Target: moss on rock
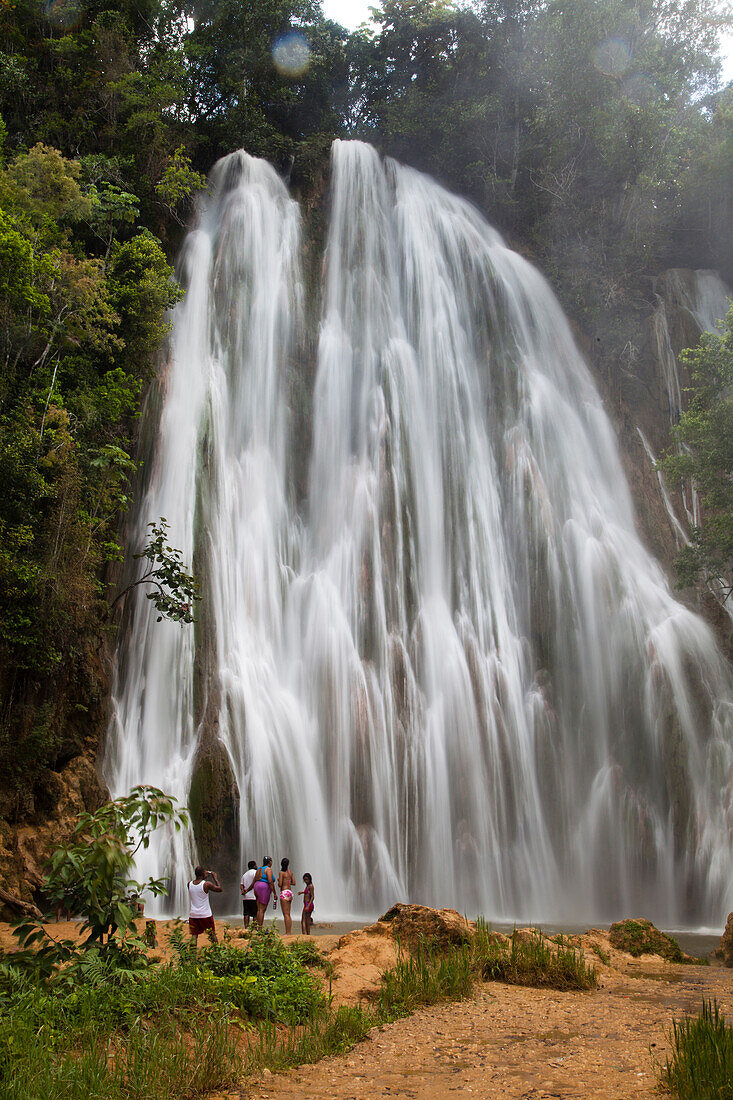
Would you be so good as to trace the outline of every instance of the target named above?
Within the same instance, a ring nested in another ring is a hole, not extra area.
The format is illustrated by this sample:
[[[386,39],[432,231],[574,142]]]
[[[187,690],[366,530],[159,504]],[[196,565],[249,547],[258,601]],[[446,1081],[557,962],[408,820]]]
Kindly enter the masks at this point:
[[[612,947],[637,957],[643,954],[656,954],[672,962],[696,961],[684,953],[674,938],[656,928],[648,919],[627,919],[612,924],[609,933],[609,940]]]
[[[199,858],[204,864],[213,866],[219,870],[220,875],[238,877],[239,849],[239,792],[226,749],[220,740],[211,739],[200,749],[194,767],[188,802]]]

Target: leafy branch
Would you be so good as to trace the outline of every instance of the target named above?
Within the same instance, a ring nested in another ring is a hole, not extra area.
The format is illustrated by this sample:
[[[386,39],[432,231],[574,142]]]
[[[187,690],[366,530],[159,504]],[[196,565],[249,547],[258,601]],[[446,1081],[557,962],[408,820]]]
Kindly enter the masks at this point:
[[[194,617],[195,603],[200,599],[198,582],[195,576],[187,572],[183,565],[181,551],[169,546],[167,540],[169,525],[163,516],[157,523],[151,522],[147,525],[150,530],[149,538],[142,552],[134,555],[134,559],[146,559],[148,567],[141,577],[127,585],[112,601],[111,608],[115,607],[131,590],[142,585],[152,585],[153,591],[146,593],[146,598],[153,601],[158,613],[158,623],[164,618],[183,623],[191,623],[196,621]]]
[[[144,895],[155,896],[167,894],[166,879],[152,877],[141,883],[129,877],[137,852],[149,846],[151,834],[161,826],[170,825],[177,831],[188,825],[188,812],[175,806],[176,800],[153,786],[138,785],[125,796],[105,804],[92,814],[84,813],[79,818],[69,842],[52,853],[48,874],[43,883],[43,893],[51,906],[64,908],[83,917],[82,931],[90,934],[81,947],[71,940],[55,940],[37,918],[27,918],[16,923],[15,933],[23,949],[35,948],[36,964],[43,963],[47,969],[69,962],[92,945],[98,945],[100,950],[122,949],[123,945],[139,946],[136,927],[137,899]]]

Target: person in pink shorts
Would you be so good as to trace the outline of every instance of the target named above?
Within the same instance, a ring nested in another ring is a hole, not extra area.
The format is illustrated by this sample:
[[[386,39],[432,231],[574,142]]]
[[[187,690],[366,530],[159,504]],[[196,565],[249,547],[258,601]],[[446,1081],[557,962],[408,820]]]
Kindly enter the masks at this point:
[[[266,910],[271,896],[275,895],[273,905],[277,906],[277,896],[272,871],[272,857],[265,857],[254,881],[254,891],[257,908],[256,922],[260,930],[262,929]]]
[[[286,935],[290,935],[292,927],[291,908],[293,897],[293,889],[296,884],[295,876],[289,868],[289,859],[283,858],[281,861],[281,870],[278,876],[278,888],[280,892],[280,906],[282,911],[284,922]]]

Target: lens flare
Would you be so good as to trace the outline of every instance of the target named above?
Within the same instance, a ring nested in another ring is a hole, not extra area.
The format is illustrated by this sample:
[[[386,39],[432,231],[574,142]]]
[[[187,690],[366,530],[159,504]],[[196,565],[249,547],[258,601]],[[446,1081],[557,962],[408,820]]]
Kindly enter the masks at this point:
[[[292,32],[278,38],[273,47],[272,53],[275,66],[282,75],[290,77],[298,77],[303,75],[309,67],[311,51],[308,42],[300,32]]]
[[[620,38],[610,37],[594,48],[591,54],[594,65],[598,70],[606,75],[617,77],[623,75],[628,69],[631,62],[631,51],[627,43]]]

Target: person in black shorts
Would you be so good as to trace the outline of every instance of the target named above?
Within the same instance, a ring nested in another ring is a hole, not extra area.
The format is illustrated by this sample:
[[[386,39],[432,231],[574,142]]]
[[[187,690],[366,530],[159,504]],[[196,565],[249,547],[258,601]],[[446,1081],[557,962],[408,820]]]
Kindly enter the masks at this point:
[[[240,891],[242,896],[244,928],[248,928],[250,920],[250,918],[256,918],[257,912],[257,903],[254,894],[253,885],[257,872],[257,863],[253,860],[248,861],[248,868],[242,877],[240,885]]]

